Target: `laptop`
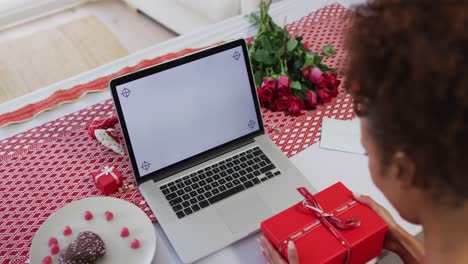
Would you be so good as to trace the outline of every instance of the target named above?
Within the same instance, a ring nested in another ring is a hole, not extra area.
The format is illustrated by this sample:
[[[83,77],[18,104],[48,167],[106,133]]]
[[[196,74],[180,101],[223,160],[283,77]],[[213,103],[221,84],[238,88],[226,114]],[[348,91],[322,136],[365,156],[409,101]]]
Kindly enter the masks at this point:
[[[306,186],[312,193],[316,191],[301,173],[271,140],[265,132],[245,40],[240,39],[213,47],[114,79],[109,84],[135,178],[140,190],[182,262],[191,263],[258,231],[262,221],[300,201],[301,197],[295,189],[300,186]]]

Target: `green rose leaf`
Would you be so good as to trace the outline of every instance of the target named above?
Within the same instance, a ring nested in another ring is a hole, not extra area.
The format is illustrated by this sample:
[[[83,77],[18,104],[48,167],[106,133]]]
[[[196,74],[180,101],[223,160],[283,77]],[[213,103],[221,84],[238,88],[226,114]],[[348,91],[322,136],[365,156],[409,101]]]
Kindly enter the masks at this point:
[[[256,50],[253,56],[256,61],[269,65],[273,64],[274,60],[275,59],[271,56],[269,54],[266,50]]]
[[[332,68],[324,64],[320,64],[319,63],[318,68],[324,72],[333,71],[337,70],[334,68]]]
[[[294,38],[290,38],[287,43],[287,50],[290,51],[294,50],[297,46],[299,42]]]
[[[329,57],[333,56],[336,52],[335,48],[331,45],[331,43],[330,43],[326,45],[322,48],[322,50],[323,54],[328,57]]]
[[[265,64],[270,65],[274,64],[274,57],[269,55],[265,58],[265,61],[264,59]]]
[[[255,86],[258,87],[260,87],[262,83],[264,75],[264,72],[262,71],[256,71],[254,75],[255,82]]]
[[[280,47],[275,53],[275,58],[279,58],[278,59],[282,56],[283,56],[284,52],[285,52],[285,48],[284,47]]]
[[[264,35],[263,34],[260,38],[260,42],[264,49],[267,50],[272,50],[273,48],[269,40],[269,37],[268,37]]]
[[[293,89],[297,90],[301,90],[302,88],[302,86],[300,82],[296,81],[292,81],[290,84],[290,87]]]
[[[323,60],[323,56],[315,55],[313,58],[313,63],[314,65],[318,65],[321,64],[322,60]]]
[[[306,97],[306,93],[307,91],[303,89],[299,90],[292,90],[292,94],[297,97],[302,99],[306,99],[307,95]]]
[[[263,58],[262,54],[263,50],[256,50],[253,54],[253,59],[259,62],[262,62],[262,58]]]
[[[281,38],[286,41],[287,40],[289,36],[289,32],[287,30],[279,28],[279,32],[280,38]]]
[[[305,61],[303,67],[305,67],[309,65],[313,65],[313,66],[315,65],[314,62],[315,57],[314,54],[310,53],[306,53],[305,57]]]

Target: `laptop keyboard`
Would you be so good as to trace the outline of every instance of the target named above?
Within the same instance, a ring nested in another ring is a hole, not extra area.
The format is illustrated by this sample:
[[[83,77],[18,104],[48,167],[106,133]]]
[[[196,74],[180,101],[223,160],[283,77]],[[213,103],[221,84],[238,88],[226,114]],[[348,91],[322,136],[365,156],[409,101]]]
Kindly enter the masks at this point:
[[[161,190],[172,207],[178,218],[182,218],[200,210],[233,195],[281,174],[259,147],[255,147],[246,151],[228,158],[220,162],[185,176],[161,186]]]

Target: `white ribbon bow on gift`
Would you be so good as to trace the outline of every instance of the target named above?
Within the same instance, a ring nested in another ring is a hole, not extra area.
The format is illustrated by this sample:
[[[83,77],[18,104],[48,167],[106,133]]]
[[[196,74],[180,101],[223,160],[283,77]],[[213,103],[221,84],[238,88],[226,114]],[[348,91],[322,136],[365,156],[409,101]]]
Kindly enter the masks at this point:
[[[117,184],[121,184],[120,183],[119,177],[113,172],[114,167],[111,167],[105,166],[101,173],[99,175],[95,176],[95,182],[97,182],[99,178],[103,176],[110,175],[116,180]]]

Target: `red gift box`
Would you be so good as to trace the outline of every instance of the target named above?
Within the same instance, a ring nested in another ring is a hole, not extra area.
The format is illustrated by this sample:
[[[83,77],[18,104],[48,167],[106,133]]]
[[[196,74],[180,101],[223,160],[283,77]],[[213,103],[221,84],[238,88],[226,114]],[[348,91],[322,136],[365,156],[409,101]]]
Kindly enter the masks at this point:
[[[261,229],[263,233],[287,260],[287,245],[290,240],[294,241],[298,254],[300,263],[317,263],[338,264],[347,263],[356,264],[366,263],[380,254],[383,246],[384,236],[389,226],[374,212],[370,208],[355,201],[351,193],[343,184],[339,182],[313,196],[304,188],[298,188],[299,192],[304,196],[305,200],[268,219],[261,223]]]
[[[100,171],[91,173],[91,175],[96,185],[105,195],[109,195],[114,193],[119,189],[117,188],[122,187],[123,179],[122,175],[118,170],[113,167],[106,166]]]

